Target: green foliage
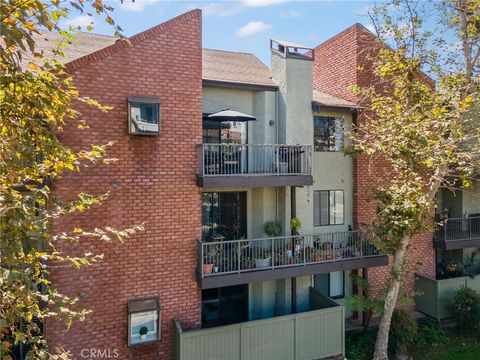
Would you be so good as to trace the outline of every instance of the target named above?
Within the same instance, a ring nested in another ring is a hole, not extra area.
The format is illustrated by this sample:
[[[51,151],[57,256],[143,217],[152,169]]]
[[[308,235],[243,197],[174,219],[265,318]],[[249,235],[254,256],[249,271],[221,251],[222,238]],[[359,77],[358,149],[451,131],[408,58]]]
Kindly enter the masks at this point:
[[[360,295],[352,295],[347,297],[346,300],[347,306],[353,311],[362,312],[366,313],[365,325],[364,326],[364,332],[368,329],[371,319],[375,315],[380,315],[383,313],[384,301],[380,291],[374,295],[376,296],[371,296],[369,290],[369,285],[367,280],[351,272],[350,277],[352,281],[358,288],[362,290],[367,294],[366,296]]]
[[[139,334],[142,336],[147,334],[148,332],[148,328],[144,326],[139,329]]]
[[[275,237],[280,236],[281,232],[281,224],[277,221],[270,221],[272,222],[267,222],[265,225],[265,232],[268,236]]]
[[[371,360],[373,357],[376,334],[374,331],[367,331],[357,335],[347,335],[346,337],[345,346],[346,358],[350,360]]]
[[[369,238],[379,251],[392,255],[392,260],[384,312],[380,324],[375,359],[387,359],[387,342],[392,311],[395,307],[402,279],[412,270],[406,259],[406,251],[412,237],[434,227],[433,215],[436,194],[443,188],[455,188],[460,183],[468,184],[476,180],[480,171],[480,81],[480,45],[479,36],[480,0],[448,0],[436,3],[410,0],[393,0],[376,3],[370,14],[380,39],[375,44],[377,49],[363,58],[361,64],[373,72],[373,78],[366,88],[357,86],[352,88],[366,109],[350,134],[352,146],[350,152],[363,157],[368,164],[371,188],[367,190],[376,205],[376,213],[369,225]],[[436,83],[422,72],[426,70]]]
[[[420,346],[426,346],[439,347],[447,341],[447,337],[446,336],[438,324],[430,320],[426,320],[419,324],[417,328],[417,334],[415,339],[415,343]]]
[[[292,234],[298,234],[298,229],[299,231],[302,225],[300,219],[299,219],[295,217],[291,219],[290,220],[290,229]]]
[[[69,174],[73,176],[87,166],[108,164],[116,159],[107,158],[107,150],[113,143],[98,144],[76,151],[60,142],[59,137],[66,127],[88,128],[87,120],[71,106],[75,102],[82,102],[98,111],[109,111],[108,107],[101,105],[94,100],[80,97],[64,67],[58,59],[62,57],[64,48],[75,42],[75,29],[62,30],[58,22],[68,17],[72,8],[82,11],[92,7],[97,14],[104,14],[106,22],[113,25],[113,21],[108,14],[112,9],[100,0],[72,0],[67,8],[62,1],[18,0],[5,0],[0,7],[0,28],[2,45],[0,49],[0,176],[0,239],[1,264],[0,269],[1,313],[0,334],[2,359],[11,359],[12,348],[20,344],[26,345],[28,359],[41,359],[53,357],[38,325],[50,318],[63,320],[69,327],[74,320],[83,320],[90,311],[81,308],[76,299],[63,295],[49,277],[51,266],[58,266],[78,268],[90,265],[102,259],[102,254],[87,253],[76,256],[62,253],[60,249],[65,242],[77,243],[89,239],[108,242],[114,240],[122,241],[143,228],[140,226],[119,230],[110,227],[89,229],[75,228],[56,233],[52,224],[62,218],[73,214],[80,215],[94,206],[101,205],[109,195],[80,193],[73,199],[59,199],[52,193],[50,184]],[[61,31],[63,39],[53,50],[42,53],[37,49],[33,34],[39,34],[40,28],[52,31]],[[67,354],[55,354],[68,359]]]
[[[399,309],[395,309],[392,316],[389,339],[389,347],[390,351],[396,354],[401,354],[406,351],[408,347],[414,343],[416,337],[417,331],[417,325],[415,320],[410,313],[404,310]]]
[[[449,311],[452,315],[456,322],[459,330],[464,333],[470,333],[480,335],[480,294],[471,288],[463,287],[455,292],[454,296],[449,303],[447,307]]]

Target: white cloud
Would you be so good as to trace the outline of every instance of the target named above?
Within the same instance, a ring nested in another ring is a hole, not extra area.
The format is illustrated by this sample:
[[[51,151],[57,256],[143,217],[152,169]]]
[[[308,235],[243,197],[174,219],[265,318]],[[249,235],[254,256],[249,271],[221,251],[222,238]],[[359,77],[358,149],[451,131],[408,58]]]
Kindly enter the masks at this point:
[[[79,27],[84,28],[95,23],[95,21],[93,17],[86,15],[81,15],[66,21],[62,22],[61,26],[63,27],[67,27],[71,26],[75,28]]]
[[[123,3],[119,3],[116,8],[123,10],[123,11],[138,12],[142,12],[144,11],[146,6],[154,4],[157,0],[124,0]]]
[[[237,30],[236,35],[239,38],[249,37],[266,31],[271,28],[271,25],[265,23],[261,21],[252,21],[254,22],[250,22],[244,26]]]
[[[357,16],[367,16],[369,15],[370,7],[368,4],[367,6],[365,6],[353,11],[353,14]]]
[[[272,5],[276,5],[280,4],[285,3],[290,0],[243,0],[242,3],[247,6],[258,7],[267,7]]]
[[[211,3],[207,5],[201,6],[200,7],[204,16],[225,17],[233,16],[238,13],[242,10],[242,5],[237,2],[219,2],[215,3]]]
[[[291,10],[284,12],[280,13],[280,17],[285,19],[298,18],[303,16],[303,14],[295,10]]]

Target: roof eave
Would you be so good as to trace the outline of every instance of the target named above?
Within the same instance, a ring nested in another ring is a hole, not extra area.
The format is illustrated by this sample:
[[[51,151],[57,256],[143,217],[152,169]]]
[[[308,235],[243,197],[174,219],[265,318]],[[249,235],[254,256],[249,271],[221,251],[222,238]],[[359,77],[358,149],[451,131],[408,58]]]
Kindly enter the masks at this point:
[[[357,105],[351,104],[353,105],[335,105],[327,104],[329,105],[316,101],[312,101],[312,109],[314,112],[327,111],[339,111],[355,113],[362,112],[364,108]]]
[[[218,87],[229,88],[233,88],[246,90],[259,91],[277,91],[279,86],[272,84],[248,83],[242,82],[236,82],[223,80],[203,78],[201,83],[205,86]]]

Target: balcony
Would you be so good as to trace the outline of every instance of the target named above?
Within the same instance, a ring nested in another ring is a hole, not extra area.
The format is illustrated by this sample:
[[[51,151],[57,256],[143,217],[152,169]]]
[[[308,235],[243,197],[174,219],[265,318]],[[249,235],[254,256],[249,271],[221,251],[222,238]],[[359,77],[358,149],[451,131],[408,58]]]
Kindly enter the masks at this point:
[[[459,277],[439,280],[418,274],[415,274],[414,284],[415,304],[417,310],[433,318],[438,321],[441,321],[450,317],[448,312],[447,305],[452,298],[455,292],[462,287],[468,287],[480,293],[480,277],[463,276]]]
[[[387,256],[380,254],[361,232],[355,231],[307,235],[289,236],[255,239],[206,242],[198,242],[198,259],[197,280],[203,289],[243,284],[260,281],[283,279],[293,277],[376,266],[381,266],[389,264]]]
[[[201,144],[198,148],[199,167],[197,177],[197,185],[206,188],[237,187],[289,186],[296,186],[313,185],[311,170],[312,149],[310,145],[285,145],[253,144]]]
[[[480,216],[471,216],[473,217],[455,218],[450,218],[443,221],[437,227],[434,234],[434,240],[433,242],[434,248],[446,250],[462,249],[465,248],[480,247]]]
[[[310,287],[310,311],[299,313],[211,328],[185,331],[178,320],[174,320],[175,334],[174,359],[179,360],[239,359],[317,359],[330,358],[343,359],[345,335],[344,326],[344,308],[329,298],[324,296],[314,289]]]

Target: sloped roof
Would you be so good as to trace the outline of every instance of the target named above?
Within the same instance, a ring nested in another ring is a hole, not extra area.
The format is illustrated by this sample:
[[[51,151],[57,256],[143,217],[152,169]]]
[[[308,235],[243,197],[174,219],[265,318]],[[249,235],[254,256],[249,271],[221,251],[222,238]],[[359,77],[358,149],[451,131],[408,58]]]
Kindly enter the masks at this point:
[[[65,57],[56,58],[62,63],[67,63],[75,60],[111,45],[115,43],[116,38],[112,36],[102,35],[83,32],[79,32],[76,37],[77,40],[72,44],[67,45],[64,49]],[[64,37],[59,32],[42,31],[38,34],[33,35],[36,45],[37,51],[44,51],[46,56],[50,56],[49,52],[57,47],[59,42],[65,41]]]
[[[271,79],[271,70],[254,55],[250,53],[231,52],[227,51],[207,49],[203,49],[203,64],[202,69],[203,75],[203,79],[207,81],[232,83],[250,85],[262,86],[276,88],[277,84]]]
[[[245,53],[206,49],[203,49],[203,79],[209,81],[223,82],[228,83],[272,87],[277,87],[277,85],[271,78],[271,70],[254,55],[250,53]],[[68,63],[107,47],[115,43],[117,39],[111,36],[82,32],[78,32],[76,41],[72,44],[67,45],[64,49],[65,56],[57,59],[62,63]],[[49,56],[48,52],[56,47],[58,42],[65,41],[61,34],[56,32],[41,31],[39,35],[34,33],[34,38],[36,43],[37,51],[43,51]]]
[[[321,106],[327,107],[352,109],[361,108],[357,104],[329,94],[317,90],[313,90],[313,102]]]

